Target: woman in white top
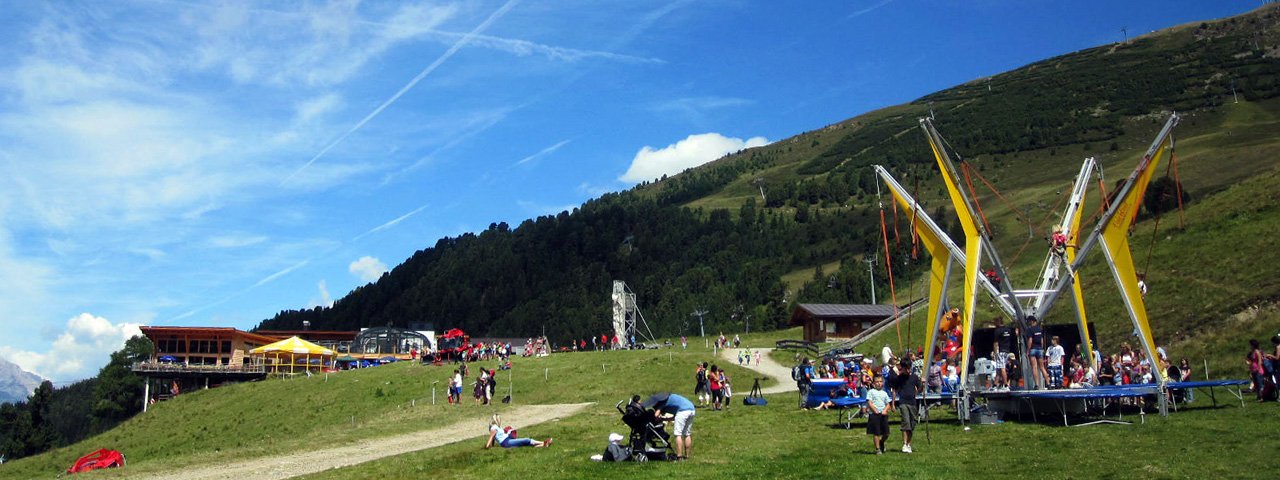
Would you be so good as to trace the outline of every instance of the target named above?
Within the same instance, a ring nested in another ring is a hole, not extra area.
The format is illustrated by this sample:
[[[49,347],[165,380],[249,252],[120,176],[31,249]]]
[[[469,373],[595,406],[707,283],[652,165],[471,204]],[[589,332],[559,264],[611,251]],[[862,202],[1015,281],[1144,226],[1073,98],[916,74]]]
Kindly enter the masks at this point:
[[[500,418],[495,414],[489,426],[489,435],[484,448],[488,449],[496,445],[504,448],[525,447],[523,446],[543,447],[551,445],[553,439],[549,438],[545,442],[534,440],[530,438],[515,438],[516,430],[508,426],[504,428],[500,426]]]

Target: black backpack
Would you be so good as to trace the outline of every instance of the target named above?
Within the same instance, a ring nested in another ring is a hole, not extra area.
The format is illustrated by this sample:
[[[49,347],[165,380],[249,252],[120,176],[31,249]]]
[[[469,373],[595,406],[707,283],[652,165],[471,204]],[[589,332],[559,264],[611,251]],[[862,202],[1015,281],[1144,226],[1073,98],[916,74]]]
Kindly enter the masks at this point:
[[[706,371],[700,368],[695,375],[696,382],[700,384],[704,384],[707,382]]]

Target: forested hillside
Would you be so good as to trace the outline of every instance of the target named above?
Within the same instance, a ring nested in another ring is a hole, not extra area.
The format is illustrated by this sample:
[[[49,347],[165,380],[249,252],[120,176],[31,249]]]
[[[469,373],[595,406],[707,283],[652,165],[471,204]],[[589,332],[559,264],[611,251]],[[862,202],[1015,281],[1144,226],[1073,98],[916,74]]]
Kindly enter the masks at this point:
[[[1269,6],[1238,17],[1180,27],[1039,62],[1007,73],[974,81],[765,146],[737,153],[672,177],[592,200],[572,212],[529,220],[514,228],[499,223],[482,232],[443,239],[420,251],[374,283],[360,287],[329,308],[284,311],[258,325],[267,329],[299,328],[305,319],[315,328],[336,329],[427,321],[441,328],[460,326],[474,335],[534,335],[545,331],[555,342],[595,334],[607,328],[609,282],[623,279],[636,291],[646,318],[659,336],[696,332],[690,311],[706,306],[709,329],[773,328],[784,323],[795,301],[864,302],[870,297],[865,265],[857,259],[880,246],[880,219],[870,165],[882,164],[919,184],[937,176],[917,121],[931,112],[956,152],[987,172],[1019,171],[1017,188],[1041,191],[1056,189],[1066,178],[1050,178],[1043,172],[1072,171],[1083,155],[1133,155],[1142,151],[1161,118],[1174,110],[1188,115],[1181,132],[1203,134],[1230,121],[1220,109],[1227,102],[1266,102],[1280,95],[1280,9]],[[1255,173],[1243,170],[1203,177],[1193,193],[1211,192]],[[1028,238],[1044,234],[1012,208],[995,228],[1032,229]],[[800,270],[816,270],[803,288],[788,288],[781,276]],[[894,266],[897,278],[912,279],[918,261]],[[838,271],[824,273],[818,266],[841,261]],[[876,280],[881,291],[888,282],[881,267]],[[947,210],[938,207],[935,217],[947,224]]]
[[[732,321],[740,329],[747,320],[756,328],[772,329],[786,322],[786,291],[780,280],[782,273],[873,247],[878,228],[864,208],[836,214],[788,215],[758,208],[750,199],[736,212],[689,209],[624,193],[593,200],[574,212],[528,220],[514,229],[499,223],[478,234],[440,240],[434,247],[419,252],[375,283],[360,288],[331,307],[285,313],[262,324],[262,328],[285,328],[307,319],[320,328],[344,329],[427,320],[443,327],[458,326],[474,333],[536,335],[543,329],[562,338],[579,338],[603,331],[610,313],[608,297],[613,279],[626,280],[637,293],[650,326],[671,336],[685,330],[692,311],[704,306],[712,311],[710,329]],[[838,298],[865,300],[867,278],[859,275]]]

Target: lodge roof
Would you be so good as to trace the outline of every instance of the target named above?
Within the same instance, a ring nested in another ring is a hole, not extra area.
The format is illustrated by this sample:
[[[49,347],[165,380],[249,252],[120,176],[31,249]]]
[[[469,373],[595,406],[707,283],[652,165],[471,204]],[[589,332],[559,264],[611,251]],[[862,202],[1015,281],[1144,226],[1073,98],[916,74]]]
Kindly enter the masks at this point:
[[[201,327],[179,326],[143,326],[139,328],[146,337],[154,339],[165,336],[178,335],[197,337],[210,337],[217,336],[233,338],[238,337],[251,341],[267,344],[281,340],[283,337],[278,338],[239,330],[231,327]]]
[[[797,309],[802,309],[814,318],[825,318],[865,317],[881,319],[889,317],[896,312],[893,305],[866,304],[799,304]]]

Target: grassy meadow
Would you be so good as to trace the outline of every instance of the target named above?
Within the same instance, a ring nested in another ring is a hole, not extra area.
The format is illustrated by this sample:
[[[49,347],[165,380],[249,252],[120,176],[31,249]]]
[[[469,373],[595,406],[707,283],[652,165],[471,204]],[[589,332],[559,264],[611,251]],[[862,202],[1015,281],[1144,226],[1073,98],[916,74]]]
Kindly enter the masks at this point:
[[[1220,408],[1210,408],[1203,394],[1192,407],[1166,418],[1148,414],[1145,424],[1063,428],[1053,423],[1011,422],[964,431],[946,408],[937,410],[926,437],[922,426],[914,454],[869,455],[870,443],[859,420],[850,431],[836,425],[835,413],[798,410],[794,394],[771,395],[768,407],[745,407],[739,401],[750,387],[754,373],[727,363],[739,400],[724,412],[700,410],[696,417],[692,460],[678,464],[599,464],[587,458],[602,451],[609,432],[627,433],[613,405],[633,393],[644,395],[669,390],[691,396],[693,364],[717,359],[692,337],[689,349],[570,353],[515,360],[509,383],[507,372],[499,372],[501,390],[512,384],[513,405],[594,402],[584,413],[552,422],[521,427],[522,436],[557,439],[549,449],[483,450],[483,436],[440,447],[317,474],[305,478],[493,478],[497,477],[580,478],[624,475],[645,478],[829,478],[852,474],[866,478],[974,475],[1120,478],[1140,475],[1146,478],[1209,476],[1236,478],[1252,476],[1241,465],[1263,464],[1262,452],[1280,450],[1280,441],[1273,432],[1280,405],[1247,403],[1244,409],[1219,390]],[[463,405],[430,404],[431,382],[444,381],[452,368],[403,363],[307,379],[271,380],[189,393],[160,404],[116,429],[73,446],[0,466],[0,478],[52,478],[82,454],[101,447],[119,449],[130,459],[127,469],[87,474],[86,478],[134,478],[186,468],[275,455],[440,426],[513,408],[509,405],[479,406],[464,397]],[[744,336],[744,347],[771,346],[777,339],[799,336],[798,328]],[[902,444],[896,426],[889,445],[895,450]],[[992,471],[993,456],[1009,469]]]

